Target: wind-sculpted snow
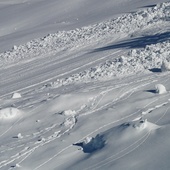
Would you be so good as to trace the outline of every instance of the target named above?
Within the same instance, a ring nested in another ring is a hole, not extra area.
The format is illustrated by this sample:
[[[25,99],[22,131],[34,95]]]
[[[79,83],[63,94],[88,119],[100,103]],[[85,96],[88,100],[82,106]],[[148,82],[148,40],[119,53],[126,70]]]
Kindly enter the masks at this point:
[[[35,39],[25,44],[17,46],[14,46],[12,50],[1,53],[0,56],[1,67],[4,65],[11,63],[18,62],[22,60],[27,59],[55,54],[56,52],[68,49],[75,47],[83,47],[84,45],[88,45],[93,42],[93,43],[98,42],[104,38],[113,37],[119,33],[124,34],[129,34],[133,32],[143,28],[146,26],[154,24],[168,21],[170,14],[169,10],[170,4],[169,2],[167,3],[163,3],[151,8],[141,10],[137,12],[132,13],[123,15],[115,19],[114,19],[85,27],[74,29],[76,30],[64,31],[59,31],[54,34],[48,34],[48,35],[38,39]]]

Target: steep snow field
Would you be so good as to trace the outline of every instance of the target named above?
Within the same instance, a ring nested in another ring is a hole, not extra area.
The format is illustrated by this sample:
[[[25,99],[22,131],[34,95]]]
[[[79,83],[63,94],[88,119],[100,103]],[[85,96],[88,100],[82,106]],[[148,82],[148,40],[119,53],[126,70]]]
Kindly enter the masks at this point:
[[[170,170],[170,151],[169,147],[170,139],[170,40],[170,2],[158,0],[92,0],[15,0],[0,0],[0,7],[0,114],[0,169],[5,170],[19,169],[24,170],[91,170],[95,169],[122,170]]]

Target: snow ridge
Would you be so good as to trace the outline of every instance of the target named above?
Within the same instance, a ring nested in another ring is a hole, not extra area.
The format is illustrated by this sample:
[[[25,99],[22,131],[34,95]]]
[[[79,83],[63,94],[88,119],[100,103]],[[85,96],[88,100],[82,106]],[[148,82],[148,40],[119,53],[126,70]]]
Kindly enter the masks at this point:
[[[46,36],[41,38],[35,39],[25,44],[17,46],[14,46],[12,50],[7,51],[0,54],[0,65],[1,67],[5,65],[21,61],[21,60],[33,58],[38,57],[43,57],[48,55],[52,55],[60,51],[68,49],[75,47],[83,47],[83,46],[93,42],[98,42],[103,39],[111,36],[115,37],[115,34],[122,33],[128,34],[138,30],[146,26],[153,24],[162,22],[167,21],[170,16],[170,10],[169,12],[170,5],[169,1],[166,3],[161,3],[154,7],[143,10],[133,13],[123,15],[115,19],[89,26],[75,29],[76,30],[64,31],[59,31],[54,34],[49,34]]]

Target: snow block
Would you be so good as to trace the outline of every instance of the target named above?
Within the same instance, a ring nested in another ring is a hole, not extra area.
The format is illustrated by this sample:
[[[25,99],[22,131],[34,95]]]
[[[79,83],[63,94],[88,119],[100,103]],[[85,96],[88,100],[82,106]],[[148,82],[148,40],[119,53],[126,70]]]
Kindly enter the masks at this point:
[[[12,98],[14,99],[21,98],[21,94],[19,93],[13,93]]]
[[[165,86],[161,84],[157,84],[156,86],[155,84],[156,92],[156,93],[161,94],[165,94],[167,92]]]

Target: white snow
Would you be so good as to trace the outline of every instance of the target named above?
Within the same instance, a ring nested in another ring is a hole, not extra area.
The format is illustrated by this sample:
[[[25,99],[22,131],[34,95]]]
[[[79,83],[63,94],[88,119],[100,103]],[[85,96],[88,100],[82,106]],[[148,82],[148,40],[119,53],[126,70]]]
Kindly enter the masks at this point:
[[[11,107],[7,107],[7,108],[0,109],[0,119],[8,119],[6,120],[18,117],[20,114],[21,113],[20,110],[16,109],[18,108]]]
[[[163,94],[167,92],[165,86],[161,84],[157,84],[156,86],[155,84],[156,92],[156,93],[161,94]]]
[[[5,170],[17,169],[30,170],[49,170],[53,169],[62,170],[77,170],[81,169],[86,170],[98,169],[119,170],[125,169],[130,170],[169,170],[170,164],[169,160],[170,154],[169,144],[170,140],[170,62],[170,2],[159,0],[81,0],[36,0],[0,0],[0,7],[0,135],[0,169]]]
[[[167,61],[163,61],[161,66],[161,70],[162,72],[169,71],[170,71],[170,63]]]
[[[14,45],[13,49],[9,51],[6,51],[0,54],[1,67],[6,64],[20,61],[24,59],[33,58],[46,54],[50,55],[54,54],[53,55],[59,51],[61,51],[72,48],[76,46],[81,47],[95,41],[100,41],[107,37],[110,37],[111,34],[113,38],[118,34],[130,34],[153,24],[162,24],[168,22],[169,13],[169,9],[170,3],[163,3],[151,8],[145,10],[141,10],[137,12],[123,15],[115,19],[113,19],[93,25],[88,26],[68,31],[59,31],[54,34],[49,34],[41,38],[33,40],[22,45],[18,46]]]
[[[21,98],[21,94],[19,93],[13,93],[12,98],[14,99]]]

